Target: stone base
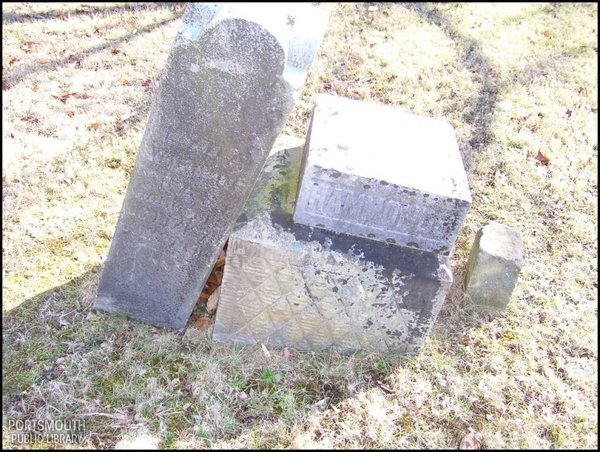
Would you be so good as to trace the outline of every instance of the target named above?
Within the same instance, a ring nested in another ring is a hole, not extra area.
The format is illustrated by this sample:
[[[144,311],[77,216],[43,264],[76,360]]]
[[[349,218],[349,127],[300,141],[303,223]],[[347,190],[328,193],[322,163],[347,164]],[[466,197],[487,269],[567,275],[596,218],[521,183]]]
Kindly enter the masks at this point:
[[[230,237],[220,300],[213,332],[213,340],[276,346],[290,346],[297,349],[319,351],[328,350],[355,351],[360,349],[385,352],[390,351],[408,355],[418,353],[437,315],[453,279],[445,256],[402,247],[293,223],[292,216],[302,156],[302,148],[276,144],[248,202]]]

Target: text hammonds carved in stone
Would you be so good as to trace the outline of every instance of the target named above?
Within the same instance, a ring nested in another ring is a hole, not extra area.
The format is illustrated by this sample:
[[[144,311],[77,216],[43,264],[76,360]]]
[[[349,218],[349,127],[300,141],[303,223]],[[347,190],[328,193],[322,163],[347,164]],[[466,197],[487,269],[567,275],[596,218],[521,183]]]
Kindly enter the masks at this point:
[[[307,141],[301,184],[294,216],[296,222],[382,241],[449,255],[472,202],[463,165],[453,128],[444,122],[407,113],[399,109],[328,95],[318,95]]]

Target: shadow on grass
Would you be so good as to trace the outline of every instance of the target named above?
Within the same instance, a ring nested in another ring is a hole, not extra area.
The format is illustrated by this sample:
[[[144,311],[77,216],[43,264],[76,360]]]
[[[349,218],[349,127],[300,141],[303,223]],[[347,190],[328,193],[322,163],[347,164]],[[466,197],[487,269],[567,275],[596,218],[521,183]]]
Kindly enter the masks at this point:
[[[386,377],[405,362],[405,358],[378,354],[343,355],[336,353],[308,353],[273,348],[267,358],[259,346],[246,347],[212,342],[208,332],[189,329],[184,333],[153,327],[120,315],[90,312],[102,267],[98,266],[65,284],[32,297],[3,315],[3,410],[8,419],[83,419],[86,423],[86,437],[83,444],[96,447],[112,447],[130,430],[144,425],[166,445],[179,435],[189,435],[199,417],[204,418],[218,406],[222,417],[229,419],[229,427],[221,429],[215,438],[227,441],[265,429],[265,423],[286,422],[290,429],[297,428],[304,419],[332,405],[336,406],[360,392],[386,385]],[[277,442],[285,440],[279,431]]]
[[[91,301],[85,292],[99,273],[99,265],[88,272],[63,285],[49,290],[33,297],[6,312],[3,310],[2,328],[3,332],[3,343],[2,394],[6,396],[17,394],[47,375],[44,371],[44,367],[66,352],[64,341],[76,326],[80,325],[88,311]]]
[[[483,153],[483,149],[491,142],[492,138],[490,128],[499,91],[497,74],[482,53],[479,42],[463,35],[454,27],[450,20],[443,15],[434,5],[427,3],[411,3],[404,6],[417,13],[432,24],[440,28],[463,49],[462,58],[465,67],[474,74],[476,78],[481,78],[482,87],[472,107],[464,113],[464,121],[473,125],[473,130],[467,142],[464,158],[464,163],[468,170],[477,156]]]
[[[25,13],[6,12],[2,11],[2,23],[6,25],[17,22],[28,22],[57,19],[65,20],[72,15],[85,15],[91,17],[95,17],[99,15],[106,15],[119,14],[132,11],[145,11],[166,9],[175,10],[183,6],[187,2],[156,2],[142,4],[138,3],[126,4],[122,6],[112,6],[104,7],[96,5],[92,6],[88,5],[84,5],[74,10],[70,10],[66,12],[63,10],[51,10],[41,13],[33,13],[29,14]]]
[[[214,437],[224,441],[234,440],[238,435],[264,436],[265,423],[288,423],[288,431],[301,428],[303,418],[318,418],[326,408],[339,405],[357,393],[377,387],[390,393],[386,377],[405,362],[406,358],[379,354],[342,355],[335,353],[303,353],[279,348],[271,350],[271,357],[264,357],[260,346],[243,347],[238,345],[213,343],[205,332],[191,332],[204,337],[199,341],[187,339],[177,332],[155,328],[121,316],[101,313],[89,316],[99,277],[100,265],[79,277],[31,298],[5,314],[3,320],[3,404],[8,419],[60,418],[85,420],[88,435],[85,444],[104,448],[113,446],[129,430],[144,425],[154,435],[162,438],[163,446],[194,428],[196,420],[217,407],[233,424]],[[198,401],[197,382],[204,391],[215,392],[205,401]],[[273,440],[277,444],[288,441],[284,431],[278,431]],[[144,401],[162,393],[169,402]],[[350,359],[354,375],[349,377],[345,367]],[[56,391],[63,391],[64,407],[57,400]],[[161,432],[165,424],[168,429],[165,437]],[[164,344],[171,344],[171,350],[165,350]],[[354,381],[360,384],[350,390]],[[173,387],[174,380],[182,383]],[[162,345],[153,346],[155,340]]]
[[[467,173],[480,157],[484,157],[486,147],[492,142],[491,125],[500,87],[495,70],[483,55],[479,42],[460,33],[448,18],[443,15],[434,5],[427,3],[413,3],[403,5],[418,14],[432,24],[443,30],[449,38],[456,42],[462,49],[462,61],[465,67],[477,78],[481,79],[482,86],[473,105],[463,115],[464,121],[472,125],[472,131],[464,149],[463,159]],[[459,336],[467,331],[472,329],[495,318],[499,313],[482,311],[470,305],[468,297],[463,293],[463,284],[465,269],[467,264],[466,260],[457,267],[453,269],[454,281],[431,334],[436,339],[447,339]]]
[[[124,414],[123,407],[128,409],[133,400],[117,396],[114,392],[128,384],[129,364],[119,353],[106,353],[106,342],[116,337],[121,340],[134,339],[141,334],[146,341],[153,329],[127,321],[123,316],[113,316],[105,318],[90,318],[90,312],[96,289],[101,266],[97,265],[89,271],[66,283],[46,291],[3,313],[3,361],[2,372],[3,416],[10,420],[48,419],[85,422],[83,446],[102,447],[107,444],[114,444],[115,426],[127,420],[132,425],[137,424]],[[22,448],[26,444],[8,443],[12,447]],[[112,403],[116,410],[105,409]]]
[[[181,9],[171,17],[148,25],[118,38],[110,40],[100,45],[89,48],[83,51],[60,58],[55,59],[42,64],[37,64],[27,65],[14,71],[6,71],[6,75],[5,79],[9,86],[14,86],[19,83],[28,76],[42,72],[47,72],[69,64],[82,60],[87,57],[113,47],[118,44],[123,44],[127,43],[133,39],[162,27],[179,18],[184,11]]]

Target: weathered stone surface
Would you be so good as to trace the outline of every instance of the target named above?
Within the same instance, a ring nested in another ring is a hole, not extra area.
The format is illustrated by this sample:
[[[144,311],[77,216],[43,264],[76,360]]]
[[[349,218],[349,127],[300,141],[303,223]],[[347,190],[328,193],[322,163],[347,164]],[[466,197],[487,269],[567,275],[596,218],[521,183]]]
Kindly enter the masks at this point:
[[[523,246],[520,232],[497,222],[492,222],[478,231],[474,243],[469,260],[465,283],[466,290],[475,304],[496,309],[502,309],[506,308],[518,279],[519,274],[523,264]]]
[[[327,95],[318,95],[308,137],[302,180],[294,216],[295,222],[446,255],[450,254],[471,203],[470,193],[454,130],[448,123],[407,113],[395,108]]]
[[[185,13],[153,106],[100,282],[94,308],[121,313],[154,325],[176,328],[184,327],[216,259],[258,176],[269,152],[293,105],[292,95],[303,79],[324,31],[324,13],[315,9],[290,5],[190,4]],[[309,30],[305,28],[309,17],[314,18]]]
[[[415,354],[420,350],[442,304],[452,279],[446,257],[430,253],[294,223],[292,217],[302,157],[302,147],[289,148],[289,143],[274,148],[251,196],[230,237],[226,266],[213,334],[213,340],[252,344],[260,343],[273,346],[290,346],[304,350],[371,350]]]

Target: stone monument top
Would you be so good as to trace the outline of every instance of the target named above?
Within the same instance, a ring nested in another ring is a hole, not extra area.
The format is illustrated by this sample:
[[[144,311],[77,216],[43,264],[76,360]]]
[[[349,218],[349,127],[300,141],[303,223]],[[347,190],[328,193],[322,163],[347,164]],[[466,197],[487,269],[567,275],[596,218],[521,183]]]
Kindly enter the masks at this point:
[[[296,96],[304,82],[308,70],[318,49],[327,25],[327,14],[309,4],[297,3],[269,3],[268,8],[258,8],[254,3],[190,3],[186,12],[186,18],[175,39],[174,48],[191,45],[198,41],[202,35],[211,29],[215,24],[219,24],[225,21],[247,20],[259,25],[271,34],[283,48],[285,65],[282,76],[291,86]],[[236,72],[242,62],[223,64],[227,59],[215,58],[209,54],[203,58],[213,58],[212,64],[228,72]],[[221,42],[231,39],[227,36],[222,36]],[[228,45],[235,45],[232,41]]]
[[[397,107],[375,104],[320,93],[316,98],[315,116],[323,118],[318,127],[314,127],[310,136],[310,149],[308,164],[323,168],[411,188],[428,193],[449,196],[471,203],[471,197],[454,130],[450,123],[402,111]]]
[[[408,113],[396,108],[328,95],[318,95],[311,123],[309,137],[306,144],[299,193],[294,214],[295,221],[307,225],[447,255],[451,252],[471,202],[467,180],[454,130],[449,123]]]

